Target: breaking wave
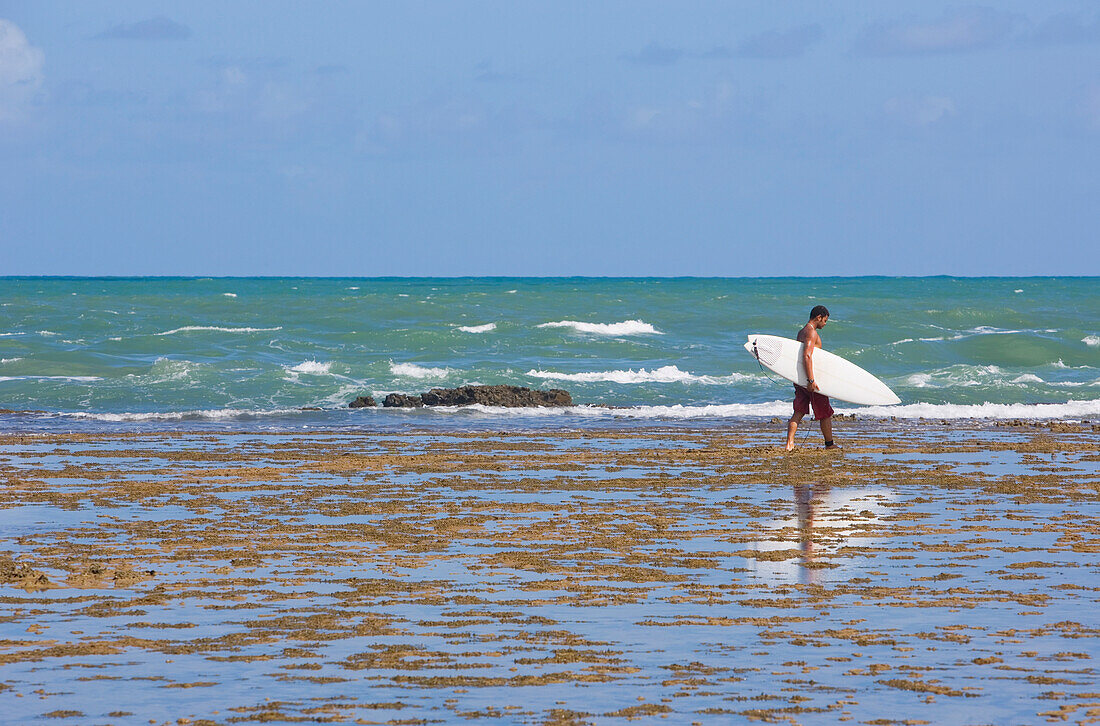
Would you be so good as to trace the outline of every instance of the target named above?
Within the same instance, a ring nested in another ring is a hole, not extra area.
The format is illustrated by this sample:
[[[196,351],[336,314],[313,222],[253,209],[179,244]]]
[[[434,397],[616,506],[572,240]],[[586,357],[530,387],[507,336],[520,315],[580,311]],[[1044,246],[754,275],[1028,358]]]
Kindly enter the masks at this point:
[[[167,421],[239,420],[301,413],[301,409],[272,409],[268,410],[227,408],[222,409],[158,412],[91,413],[87,412],[62,412],[56,415],[69,418],[121,423],[122,422]]]
[[[673,364],[650,370],[643,368],[636,371],[632,369],[591,372],[565,373],[532,369],[527,372],[527,376],[541,379],[580,382],[609,382],[623,384],[658,383],[695,383],[717,385],[750,380],[756,380],[756,376],[737,373],[724,376],[697,375],[683,371]]]
[[[538,325],[539,328],[570,328],[577,332],[598,335],[619,336],[649,334],[661,335],[663,333],[650,324],[640,320],[629,320],[616,323],[592,323],[568,320],[545,323]]]
[[[102,380],[102,377],[92,376],[77,376],[55,375],[24,375],[22,376],[0,376],[0,382],[7,381],[30,380],[57,380],[77,382],[89,382]]]
[[[432,378],[442,378],[448,376],[453,370],[443,367],[428,367],[410,363],[391,363],[390,368],[391,373],[396,376],[401,376],[419,379]]]
[[[489,415],[507,418],[561,417],[651,419],[711,419],[790,416],[791,402],[777,400],[772,402],[748,404],[682,405],[656,405],[621,407],[581,406],[562,408],[501,408],[476,405],[463,407],[434,407],[430,409],[385,409],[404,414],[428,415],[432,413],[482,415]],[[913,420],[920,419],[986,420],[1023,419],[1039,420],[1092,418],[1100,415],[1100,399],[1044,404],[937,404],[919,403],[895,406],[837,407],[837,413],[854,414],[860,418]]]
[[[958,364],[947,368],[929,372],[911,374],[904,379],[905,385],[915,388],[932,389],[939,389],[959,387],[998,386],[1018,386],[1030,384],[1047,384],[1047,381],[1035,374],[1029,373],[1010,373],[996,365],[974,365]]]
[[[792,409],[789,401],[777,400],[766,403],[698,405],[650,405],[625,407],[581,406],[553,408],[507,408],[482,406],[415,408],[378,408],[361,410],[380,418],[379,423],[398,420],[390,417],[468,417],[478,421],[509,420],[559,420],[562,425],[570,425],[569,421],[630,420],[686,420],[713,421],[787,417]],[[986,403],[969,405],[921,403],[886,407],[837,407],[837,413],[854,414],[860,419],[939,420],[1079,420],[1100,418],[1100,398],[1095,400],[1045,404],[1000,404]],[[317,426],[340,428],[348,423],[346,419],[328,417],[348,415],[347,409],[341,406],[320,411],[297,408],[252,409],[248,408],[203,409],[179,411],[98,413],[88,412],[22,412],[45,418],[75,419],[113,423],[141,422],[238,421],[292,417],[297,421],[309,416]],[[356,417],[354,425],[361,428],[363,419]]]
[[[241,332],[265,332],[282,330],[282,326],[260,328],[252,327],[232,327],[210,326],[185,326],[182,327],[158,333],[156,335],[161,336],[165,336],[183,332],[202,331]]]
[[[289,373],[300,374],[324,375],[331,373],[332,362],[319,362],[315,360],[309,360],[284,369]]]

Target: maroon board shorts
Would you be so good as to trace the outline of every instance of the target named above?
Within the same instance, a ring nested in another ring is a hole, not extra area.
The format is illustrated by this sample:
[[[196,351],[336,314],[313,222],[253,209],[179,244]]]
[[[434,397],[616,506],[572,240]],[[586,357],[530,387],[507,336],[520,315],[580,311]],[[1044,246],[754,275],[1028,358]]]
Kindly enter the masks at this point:
[[[795,413],[808,414],[812,405],[814,419],[823,420],[835,415],[830,403],[829,398],[818,392],[810,392],[806,388],[796,385],[793,407]]]

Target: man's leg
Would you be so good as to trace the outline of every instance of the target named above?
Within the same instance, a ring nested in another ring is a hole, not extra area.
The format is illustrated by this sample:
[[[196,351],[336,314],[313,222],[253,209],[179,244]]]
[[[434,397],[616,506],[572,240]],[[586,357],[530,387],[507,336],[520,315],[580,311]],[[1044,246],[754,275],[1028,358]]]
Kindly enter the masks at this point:
[[[786,451],[790,451],[794,450],[795,434],[799,423],[804,416],[804,413],[797,412],[792,415],[788,422],[787,431]]]
[[[832,419],[834,412],[828,398],[819,394],[815,394],[812,400],[813,409],[815,418],[819,421],[822,434],[824,438],[826,448],[836,448],[833,442]]]

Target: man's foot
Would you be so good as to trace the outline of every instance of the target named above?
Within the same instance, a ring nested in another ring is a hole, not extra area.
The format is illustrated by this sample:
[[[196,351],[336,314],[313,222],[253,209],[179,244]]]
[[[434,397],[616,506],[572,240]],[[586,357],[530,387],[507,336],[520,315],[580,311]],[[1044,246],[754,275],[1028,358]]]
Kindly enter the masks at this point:
[[[794,444],[792,443],[788,443],[785,447],[785,451],[790,452],[794,450]]]
[[[823,447],[827,450],[835,450],[839,451],[843,448],[833,442],[829,442]]]

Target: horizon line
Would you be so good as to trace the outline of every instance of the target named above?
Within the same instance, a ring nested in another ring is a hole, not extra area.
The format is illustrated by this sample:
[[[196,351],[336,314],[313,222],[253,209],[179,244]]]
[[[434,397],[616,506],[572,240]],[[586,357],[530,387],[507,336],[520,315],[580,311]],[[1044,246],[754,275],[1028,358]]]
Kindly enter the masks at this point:
[[[838,279],[1005,279],[1089,279],[1100,278],[1098,274],[1075,275],[1071,274],[1049,275],[968,275],[946,274],[908,275],[871,274],[859,275],[738,275],[734,276],[712,275],[423,275],[413,276],[391,275],[280,275],[276,274],[246,275],[166,275],[159,274],[111,275],[82,275],[42,274],[38,275],[0,275],[0,280],[125,280],[148,279],[178,280],[277,279],[310,280],[467,280],[471,279],[488,280],[564,280],[568,279],[603,280],[743,280],[782,279],[815,280]]]

